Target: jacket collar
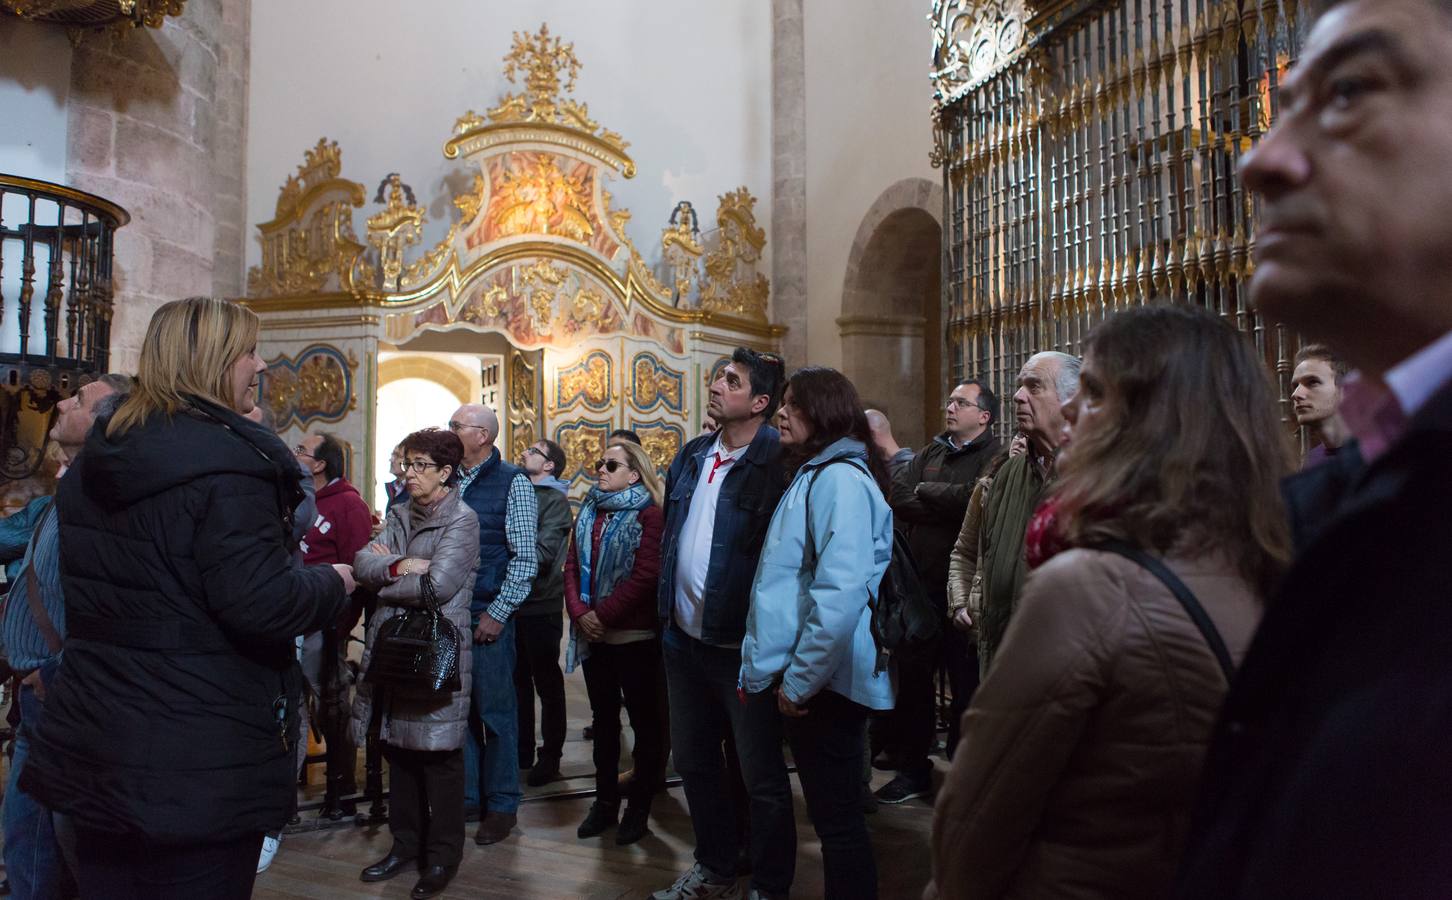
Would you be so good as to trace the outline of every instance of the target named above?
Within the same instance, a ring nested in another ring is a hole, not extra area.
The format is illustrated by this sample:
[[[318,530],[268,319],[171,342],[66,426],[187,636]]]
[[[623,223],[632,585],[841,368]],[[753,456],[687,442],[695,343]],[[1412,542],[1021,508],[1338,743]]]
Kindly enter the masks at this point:
[[[743,454],[742,459],[755,465],[765,465],[774,461],[779,454],[780,438],[778,431],[773,426],[763,423]],[[694,455],[699,467],[715,445],[719,437],[711,436],[709,440],[702,441],[699,449]]]
[[[842,437],[826,447],[805,464],[805,467],[817,467],[838,459],[853,458],[860,460],[865,464],[867,460],[867,448],[862,442],[850,437]]]
[[[986,429],[975,438],[962,446],[955,446],[949,432],[945,431],[934,437],[934,443],[942,445],[950,454],[956,454],[979,448],[994,438],[990,427]]]

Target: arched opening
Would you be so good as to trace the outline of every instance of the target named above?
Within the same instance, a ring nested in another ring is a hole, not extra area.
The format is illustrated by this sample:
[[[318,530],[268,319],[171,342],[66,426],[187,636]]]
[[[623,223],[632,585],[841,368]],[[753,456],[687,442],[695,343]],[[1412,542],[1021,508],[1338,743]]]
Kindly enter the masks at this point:
[[[894,185],[879,198],[863,221],[848,266],[839,328],[842,338],[844,372],[857,384],[865,400],[889,416],[897,440],[902,446],[921,447],[941,426],[946,376],[941,271],[941,188],[923,179],[909,179]]]

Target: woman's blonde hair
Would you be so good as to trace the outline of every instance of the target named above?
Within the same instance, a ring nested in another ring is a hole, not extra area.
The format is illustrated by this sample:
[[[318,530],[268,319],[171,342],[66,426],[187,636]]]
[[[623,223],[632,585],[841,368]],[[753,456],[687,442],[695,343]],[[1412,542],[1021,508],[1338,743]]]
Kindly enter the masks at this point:
[[[1217,551],[1226,555],[1248,581],[1268,593],[1290,560],[1292,542],[1278,482],[1291,471],[1294,459],[1277,415],[1276,393],[1251,341],[1214,314],[1196,307],[1142,307],[1118,313],[1094,329],[1086,340],[1085,357],[1093,362],[1093,379],[1085,377],[1079,389],[1103,394],[1105,420],[1081,434],[1077,430],[1052,492],[1058,500],[1066,537],[1072,545],[1091,546],[1109,539],[1125,540],[1156,553]]]
[[[114,437],[146,422],[154,413],[171,417],[189,404],[188,396],[197,396],[231,409],[233,404],[231,380],[232,368],[239,358],[255,348],[259,329],[259,318],[251,311],[225,299],[196,297],[166,303],[153,314],[142,344],[136,380],[131,393],[112,418],[106,434]]]
[[[631,469],[640,475],[641,483],[645,486],[653,501],[658,507],[663,505],[663,484],[655,465],[646,452],[641,446],[632,442],[622,440],[611,443],[607,449],[618,448],[627,455]]]

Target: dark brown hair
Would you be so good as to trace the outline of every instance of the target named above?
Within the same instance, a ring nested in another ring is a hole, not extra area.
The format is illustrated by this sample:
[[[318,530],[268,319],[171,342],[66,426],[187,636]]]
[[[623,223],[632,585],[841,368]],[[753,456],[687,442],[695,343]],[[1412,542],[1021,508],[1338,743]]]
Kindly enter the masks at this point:
[[[1328,345],[1317,343],[1305,345],[1299,350],[1294,359],[1294,365],[1298,366],[1307,360],[1317,360],[1325,362],[1333,371],[1335,383],[1341,385],[1349,371],[1347,365]]]
[[[1249,340],[1217,316],[1198,307],[1169,306],[1129,309],[1108,319],[1089,335],[1085,349],[1092,376],[1080,384],[1091,400],[1097,391],[1103,406],[1091,428],[1076,429],[1053,492],[1068,543],[1082,547],[1117,538],[1161,554],[1222,551],[1247,580],[1268,594],[1291,558],[1291,542],[1278,481],[1292,470],[1294,456],[1276,414],[1276,394],[1265,368]]]
[[[872,438],[864,408],[854,384],[837,370],[825,367],[809,366],[798,370],[788,380],[784,391],[792,393],[791,404],[811,426],[812,434],[804,444],[785,449],[785,460],[788,470],[793,473],[828,446],[844,437],[854,438],[866,446],[869,470],[885,497],[888,493],[890,482],[888,462]]]
[[[452,431],[429,427],[408,435],[401,444],[405,454],[414,453],[426,455],[436,464],[441,467],[451,467],[452,471],[445,484],[452,485],[457,480],[464,451],[461,441]]]

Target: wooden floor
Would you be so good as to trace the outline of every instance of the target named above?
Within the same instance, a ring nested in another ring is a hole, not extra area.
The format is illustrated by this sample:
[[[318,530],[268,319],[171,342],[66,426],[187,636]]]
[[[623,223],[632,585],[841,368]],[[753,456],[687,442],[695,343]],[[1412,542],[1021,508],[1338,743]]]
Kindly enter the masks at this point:
[[[589,806],[589,798],[547,799],[546,795],[592,787],[590,745],[580,734],[588,719],[588,707],[579,673],[567,678],[570,722],[562,770],[567,779],[541,789],[526,788],[526,801],[519,811],[519,828],[504,842],[486,847],[475,846],[469,825],[463,862],[445,897],[528,898],[641,898],[668,885],[693,863],[693,837],[681,787],[675,787],[657,797],[652,810],[651,834],[633,847],[617,847],[612,832],[584,841],[574,835]],[[410,871],[382,884],[364,884],[357,879],[361,869],[386,853],[391,843],[386,826],[375,830],[351,827],[286,836],[272,868],[258,876],[253,897],[257,899],[407,897],[415,878]],[[919,799],[899,806],[882,806],[867,819],[872,832],[883,898],[919,898],[928,877],[931,807]],[[798,854],[794,898],[822,897],[821,854],[794,777],[797,802]],[[875,786],[886,782],[887,773],[875,773]],[[319,789],[310,786],[305,795],[313,798]]]

